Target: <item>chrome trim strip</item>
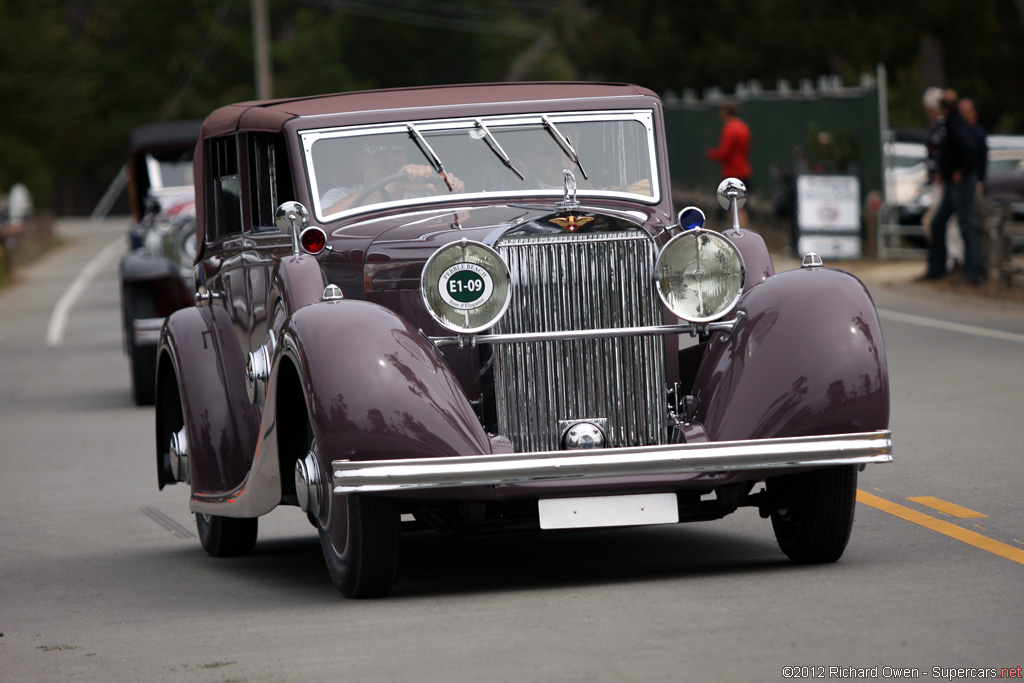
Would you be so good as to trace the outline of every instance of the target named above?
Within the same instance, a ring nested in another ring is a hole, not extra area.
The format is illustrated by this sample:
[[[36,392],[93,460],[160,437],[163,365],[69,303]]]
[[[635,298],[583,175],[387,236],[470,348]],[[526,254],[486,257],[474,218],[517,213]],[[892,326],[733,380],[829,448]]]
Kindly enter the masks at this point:
[[[628,477],[745,470],[779,470],[810,466],[884,463],[892,461],[891,430],[818,436],[617,448],[414,459],[363,461],[336,460],[332,462],[332,486],[335,494],[507,484],[546,481]]]
[[[132,332],[135,345],[140,346],[154,346],[158,343],[161,328],[165,319],[163,316],[158,318],[136,318],[132,320]]]
[[[672,334],[695,334],[700,331],[721,331],[732,332],[743,316],[741,315],[734,319],[703,324],[686,323],[670,325],[558,331],[552,332],[518,333],[483,335],[471,335],[448,337],[428,337],[437,347],[461,345],[520,343],[544,341],[560,341],[645,336],[662,336]]]
[[[314,144],[321,139],[340,138],[373,134],[408,133],[407,125],[411,123],[423,134],[462,130],[478,130],[476,120],[483,120],[490,130],[500,134],[505,127],[544,126],[540,113],[526,114],[505,114],[434,119],[415,119],[390,123],[334,127],[301,131],[300,135],[311,191],[312,208],[319,220],[333,222],[345,216],[386,208],[406,206],[419,208],[426,204],[450,200],[451,194],[405,199],[352,208],[329,215],[322,214],[326,207],[320,206],[320,198],[329,187],[322,187],[324,180],[315,175],[312,151]],[[558,126],[582,122],[602,122],[633,121],[643,126],[646,132],[646,159],[651,179],[651,195],[641,195],[624,191],[584,190],[583,194],[590,197],[626,198],[634,202],[655,205],[662,200],[661,174],[658,162],[653,111],[649,109],[617,109],[573,111],[552,111],[545,114]],[[500,191],[484,191],[459,194],[460,199],[530,198],[544,195],[561,198],[562,190],[559,186],[556,190]]]

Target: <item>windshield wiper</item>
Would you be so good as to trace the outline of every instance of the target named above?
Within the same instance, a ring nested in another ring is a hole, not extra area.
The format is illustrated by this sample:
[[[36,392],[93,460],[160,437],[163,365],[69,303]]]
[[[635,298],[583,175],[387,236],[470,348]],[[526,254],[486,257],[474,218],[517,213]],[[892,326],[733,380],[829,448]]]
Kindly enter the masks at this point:
[[[407,129],[410,135],[415,141],[424,155],[430,162],[435,171],[439,174],[447,187],[449,192],[453,192],[453,186],[441,160],[418,130],[412,123],[407,123]]]
[[[582,165],[578,155],[570,140],[561,133],[547,115],[542,115],[542,120],[545,127],[552,136],[558,143],[565,153],[577,166],[582,174],[584,179],[588,179],[588,175]]]
[[[497,155],[504,165],[514,172],[518,176],[520,180],[524,180],[525,176],[512,163],[511,159],[485,125],[481,119],[477,118],[475,121],[477,127],[483,134],[485,140],[492,151]]]

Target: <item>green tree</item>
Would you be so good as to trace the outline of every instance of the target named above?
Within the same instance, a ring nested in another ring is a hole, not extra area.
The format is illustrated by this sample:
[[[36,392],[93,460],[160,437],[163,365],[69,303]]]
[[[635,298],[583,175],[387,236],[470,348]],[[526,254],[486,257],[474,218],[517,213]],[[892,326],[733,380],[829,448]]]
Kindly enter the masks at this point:
[[[718,87],[726,92],[755,78],[771,90],[780,78],[797,85],[802,79],[837,73],[850,85],[881,63],[888,67],[890,121],[897,126],[923,126],[920,95],[926,85],[949,86],[976,100],[983,124],[991,132],[1024,133],[1024,96],[1014,76],[1024,72],[1024,25],[1021,0],[896,0],[842,0],[832,3],[792,0],[698,2],[694,0],[393,0],[270,0],[275,96],[286,97],[368,88],[523,79],[630,81],[660,92]],[[123,162],[128,132],[134,126],[160,119],[201,118],[218,106],[255,97],[250,0],[178,0],[173,3],[141,3],[136,0],[0,0],[0,190],[17,181],[27,182],[39,205],[77,213],[89,212]]]

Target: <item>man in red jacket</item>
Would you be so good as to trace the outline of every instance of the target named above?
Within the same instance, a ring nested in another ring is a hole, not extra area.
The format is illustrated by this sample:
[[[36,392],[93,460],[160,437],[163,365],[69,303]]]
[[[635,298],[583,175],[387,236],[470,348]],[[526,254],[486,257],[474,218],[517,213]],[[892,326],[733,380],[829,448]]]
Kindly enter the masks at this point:
[[[725,100],[720,105],[719,116],[723,123],[718,147],[707,151],[708,159],[720,162],[722,179],[733,177],[742,181],[747,187],[749,196],[751,170],[749,155],[751,136],[749,126],[738,117],[738,104],[732,100]],[[740,218],[742,227],[749,227],[746,209],[740,209]]]

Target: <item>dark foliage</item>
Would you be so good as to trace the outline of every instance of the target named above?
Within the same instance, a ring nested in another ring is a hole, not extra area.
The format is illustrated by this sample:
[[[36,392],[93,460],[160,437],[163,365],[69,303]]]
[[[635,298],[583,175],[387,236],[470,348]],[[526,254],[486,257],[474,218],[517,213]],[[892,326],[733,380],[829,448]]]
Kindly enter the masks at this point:
[[[1019,0],[935,1],[842,0],[832,3],[792,0],[694,2],[690,0],[488,0],[270,0],[274,96],[282,97],[366,88],[519,79],[635,81],[658,92],[717,86],[730,93],[736,84],[758,79],[769,89],[782,77],[792,82],[837,73],[850,85],[881,63],[888,67],[890,119],[897,127],[922,125],[920,95],[926,85],[950,86],[977,100],[983,124],[992,132],[1024,132],[1024,96],[1011,75],[1024,72],[1024,31]],[[40,205],[71,214],[90,211],[122,163],[129,129],[154,120],[202,117],[221,104],[255,98],[250,0],[180,0],[170,3],[142,3],[131,0],[0,0],[0,189],[26,181]]]

